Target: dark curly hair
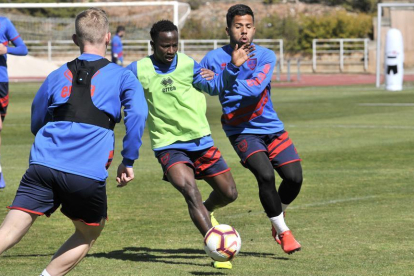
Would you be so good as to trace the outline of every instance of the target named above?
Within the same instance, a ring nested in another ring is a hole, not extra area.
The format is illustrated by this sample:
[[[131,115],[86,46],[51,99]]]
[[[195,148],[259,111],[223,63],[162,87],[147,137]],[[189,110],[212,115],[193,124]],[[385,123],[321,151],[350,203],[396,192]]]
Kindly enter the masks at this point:
[[[124,26],[118,26],[116,30],[116,33],[118,33],[122,31],[125,31],[126,30]]]
[[[242,4],[238,4],[230,7],[227,13],[226,18],[227,23],[227,27],[231,27],[232,20],[233,20],[235,16],[251,15],[253,19],[253,23],[254,21],[254,14],[250,7],[246,5]]]
[[[157,39],[160,32],[164,32],[177,31],[178,33],[178,29],[176,25],[174,25],[174,23],[168,20],[161,20],[153,24],[153,25],[150,31],[151,38],[154,42]]]

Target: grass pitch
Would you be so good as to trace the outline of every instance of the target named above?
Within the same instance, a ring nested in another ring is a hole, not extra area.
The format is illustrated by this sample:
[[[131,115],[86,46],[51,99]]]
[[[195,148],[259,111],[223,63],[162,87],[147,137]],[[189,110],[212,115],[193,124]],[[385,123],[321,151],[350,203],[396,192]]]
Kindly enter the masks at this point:
[[[412,275],[414,267],[414,185],[414,85],[407,83],[403,92],[389,92],[368,86],[289,88],[275,88],[272,92],[273,103],[303,160],[304,181],[301,193],[288,210],[285,220],[303,246],[302,251],[287,256],[272,239],[269,222],[260,205],[256,182],[251,173],[240,165],[237,157],[221,128],[220,121],[221,109],[217,98],[208,96],[208,117],[215,141],[232,170],[239,192],[239,199],[229,206],[216,212],[216,217],[220,222],[232,225],[242,234],[242,252],[234,260],[232,270],[218,270],[210,267],[210,260],[203,251],[202,238],[191,222],[182,196],[168,183],[161,180],[161,169],[150,148],[148,136],[146,131],[140,159],[134,164],[136,179],[125,188],[115,188],[115,170],[121,159],[120,154],[123,131],[122,123],[116,127],[116,154],[109,172],[108,186],[109,220],[101,236],[86,258],[74,269],[71,275],[312,275],[340,276],[352,275]],[[1,161],[7,184],[6,189],[0,191],[0,202],[4,207],[11,203],[21,177],[27,168],[29,151],[34,138],[30,132],[30,104],[40,84],[31,84],[10,84],[11,102],[2,134]],[[38,275],[45,267],[56,250],[73,233],[72,223],[58,211],[50,218],[40,217],[20,243],[0,257],[0,275]],[[201,180],[199,186],[205,198],[212,190]],[[6,215],[7,209],[3,207],[0,211],[0,221]]]

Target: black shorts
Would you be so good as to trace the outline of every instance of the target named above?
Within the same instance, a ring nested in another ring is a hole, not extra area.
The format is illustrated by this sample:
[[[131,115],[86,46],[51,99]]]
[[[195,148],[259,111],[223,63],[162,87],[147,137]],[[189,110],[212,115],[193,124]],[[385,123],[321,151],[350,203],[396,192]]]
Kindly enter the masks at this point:
[[[64,172],[40,165],[31,164],[22,178],[13,203],[7,208],[21,210],[33,214],[50,216],[61,204],[61,212],[72,220],[78,220],[83,222],[88,225],[96,226],[100,225],[101,218],[107,218],[107,207],[106,186],[105,181],[100,181],[73,174]]]
[[[0,115],[2,118],[2,119],[6,116],[7,112],[7,108],[9,103],[9,83],[7,82],[0,82]]]

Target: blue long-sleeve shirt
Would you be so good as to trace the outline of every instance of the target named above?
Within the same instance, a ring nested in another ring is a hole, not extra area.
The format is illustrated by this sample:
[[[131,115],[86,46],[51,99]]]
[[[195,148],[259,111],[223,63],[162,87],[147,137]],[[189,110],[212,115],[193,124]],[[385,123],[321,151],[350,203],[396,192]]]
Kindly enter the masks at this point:
[[[105,165],[112,160],[114,148],[114,132],[108,129],[89,124],[63,121],[50,122],[51,115],[56,107],[66,103],[69,98],[72,84],[72,74],[66,64],[50,74],[40,88],[32,102],[31,132],[36,135],[30,156],[29,164],[39,164],[59,170],[99,180],[105,180],[108,176]],[[124,120],[126,131],[123,141],[123,148],[121,152],[123,159],[123,163],[127,166],[132,166],[134,162],[139,156],[139,149],[142,143],[141,139],[144,129],[148,110],[142,87],[136,77],[130,71],[111,63],[97,71],[92,79],[91,88],[92,102],[99,109],[111,115],[119,123],[121,119],[121,107],[124,106]],[[78,59],[90,61],[101,59],[101,55],[83,54]]]
[[[194,60],[193,79],[193,86],[197,89],[205,92],[211,95],[218,95],[222,89],[230,84],[234,81],[234,76],[237,76],[239,69],[231,64],[230,61],[225,71],[226,77],[217,78],[213,81],[208,81],[200,75],[202,67]],[[174,148],[175,149],[179,149],[191,151],[195,151],[205,149],[214,145],[214,141],[210,135],[189,141],[184,142],[180,141],[164,147],[153,149],[157,151]],[[177,65],[177,54],[171,64],[167,64],[161,63],[156,60],[152,54],[150,57],[154,66],[155,71],[159,74],[167,74],[171,73],[176,69]],[[137,67],[137,61],[130,63],[126,68],[132,71],[135,76],[138,76]],[[227,76],[233,76],[233,77],[227,78]]]
[[[111,41],[111,49],[112,61],[114,61],[114,59],[118,59],[122,64],[124,59],[123,54],[123,46],[121,37],[117,36],[119,35],[114,35]]]
[[[12,23],[8,18],[4,17],[0,17],[0,41],[3,45],[7,46],[7,53],[10,54],[23,56],[28,54],[28,50],[25,44],[17,31]],[[3,54],[5,55],[0,55],[0,82],[8,82],[7,61],[7,54]],[[13,43],[15,47],[8,46],[10,41]]]
[[[271,79],[276,61],[276,56],[273,51],[263,47],[255,45],[254,57],[245,62],[240,68],[240,72],[235,83],[231,86],[221,91],[219,98],[222,105],[222,122],[223,128],[227,136],[244,133],[257,134],[268,134],[277,132],[283,130],[284,126],[273,107],[271,99]],[[231,60],[231,54],[233,50],[230,45],[210,51],[200,63],[200,66],[210,69],[216,73],[220,73]]]

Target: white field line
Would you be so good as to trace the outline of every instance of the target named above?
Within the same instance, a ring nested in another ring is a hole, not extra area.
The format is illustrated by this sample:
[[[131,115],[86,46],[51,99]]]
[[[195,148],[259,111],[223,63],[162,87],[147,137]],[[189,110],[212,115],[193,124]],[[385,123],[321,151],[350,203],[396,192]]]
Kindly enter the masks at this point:
[[[299,205],[292,206],[287,209],[293,210],[291,209],[299,209],[311,207],[323,206],[328,205],[342,203],[346,202],[359,201],[367,200],[378,197],[373,195],[372,196],[358,197],[349,198],[332,200],[319,202],[312,203]]]
[[[344,125],[340,124],[334,125],[292,125],[288,124],[286,129],[298,127],[303,128],[339,128],[360,129],[410,129],[408,130],[414,129],[414,126],[396,126],[376,125]]]
[[[414,106],[414,103],[361,103],[359,104],[356,105],[363,106]]]
[[[300,209],[307,208],[330,205],[349,202],[360,201],[369,200],[375,198],[377,198],[377,196],[367,196],[363,197],[357,197],[341,199],[317,202],[307,204],[303,204],[291,206],[288,207],[288,210]],[[242,217],[243,217],[247,215],[260,215],[265,214],[264,211],[256,211],[254,212],[245,213],[241,214],[238,214],[227,216],[231,218]]]

